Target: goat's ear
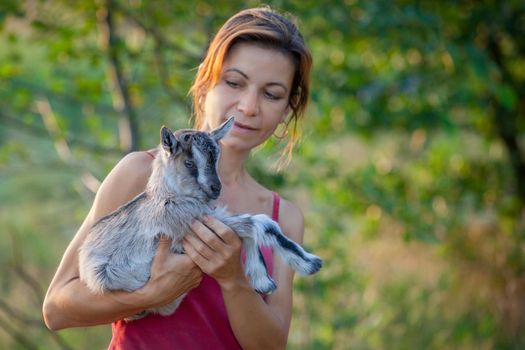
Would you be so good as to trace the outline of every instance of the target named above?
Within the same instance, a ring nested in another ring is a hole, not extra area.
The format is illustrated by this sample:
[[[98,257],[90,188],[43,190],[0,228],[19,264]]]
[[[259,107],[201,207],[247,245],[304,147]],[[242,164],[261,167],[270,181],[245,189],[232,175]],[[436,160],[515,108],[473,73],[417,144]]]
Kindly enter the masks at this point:
[[[170,129],[164,126],[162,126],[160,133],[161,144],[164,150],[170,154],[174,155],[179,147],[178,142]]]
[[[233,126],[234,124],[234,118],[233,116],[223,123],[217,128],[210,133],[211,137],[217,142],[225,136],[230,130]]]

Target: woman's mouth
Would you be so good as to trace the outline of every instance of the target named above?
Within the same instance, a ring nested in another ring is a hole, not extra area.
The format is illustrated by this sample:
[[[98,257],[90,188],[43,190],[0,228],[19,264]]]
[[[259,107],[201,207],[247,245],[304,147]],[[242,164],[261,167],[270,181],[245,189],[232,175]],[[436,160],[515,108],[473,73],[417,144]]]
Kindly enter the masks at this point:
[[[257,129],[247,125],[237,122],[234,123],[234,128],[237,130],[247,132],[254,131],[258,130]]]

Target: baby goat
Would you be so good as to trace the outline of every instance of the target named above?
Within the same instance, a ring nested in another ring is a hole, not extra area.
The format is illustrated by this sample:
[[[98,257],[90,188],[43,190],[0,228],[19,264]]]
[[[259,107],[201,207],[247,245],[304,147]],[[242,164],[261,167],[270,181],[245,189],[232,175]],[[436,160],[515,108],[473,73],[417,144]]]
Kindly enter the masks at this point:
[[[275,283],[268,275],[258,245],[272,246],[290,266],[301,274],[313,274],[321,268],[322,260],[318,257],[308,253],[299,245],[282,234],[278,224],[266,215],[231,215],[222,207],[215,208],[210,202],[220,197],[221,185],[217,171],[220,152],[219,140],[224,137],[233,125],[233,117],[214,130],[209,132],[186,129],[173,132],[162,126],[158,156],[154,159],[152,172],[144,192],[94,224],[79,252],[80,279],[94,292],[113,290],[135,291],[146,284],[150,276],[150,270],[160,236],[164,235],[172,239],[171,252],[183,253],[182,241],[193,219],[209,215],[216,217],[239,235],[246,252],[245,272],[251,282],[252,287],[259,293],[269,293],[276,289]],[[172,314],[182,300],[183,295],[164,307],[149,310],[131,319],[139,318],[151,312],[167,315]]]

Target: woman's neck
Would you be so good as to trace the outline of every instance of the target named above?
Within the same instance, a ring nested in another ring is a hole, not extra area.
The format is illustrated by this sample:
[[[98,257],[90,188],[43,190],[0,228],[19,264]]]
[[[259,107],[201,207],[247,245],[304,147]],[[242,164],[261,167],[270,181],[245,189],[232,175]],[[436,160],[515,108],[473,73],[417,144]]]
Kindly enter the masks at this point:
[[[249,155],[249,152],[237,152],[234,150],[229,149],[223,146],[219,163],[219,172],[221,180],[223,186],[228,187],[241,185],[246,183],[249,178],[249,174],[246,172],[245,165]]]

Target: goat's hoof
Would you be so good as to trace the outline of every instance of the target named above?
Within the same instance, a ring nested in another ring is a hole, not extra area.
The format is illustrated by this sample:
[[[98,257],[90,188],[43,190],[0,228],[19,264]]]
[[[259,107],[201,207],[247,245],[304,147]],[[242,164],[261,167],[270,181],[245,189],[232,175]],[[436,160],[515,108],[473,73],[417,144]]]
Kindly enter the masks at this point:
[[[323,265],[323,263],[322,259],[316,256],[314,256],[314,258],[310,260],[309,268],[307,272],[308,275],[313,274],[319,271]]]
[[[143,311],[138,313],[132,316],[128,317],[124,319],[126,322],[130,322],[133,321],[138,320],[147,316],[150,313],[146,310]]]
[[[274,281],[270,278],[267,278],[263,281],[257,281],[260,283],[254,283],[254,287],[255,291],[259,294],[264,294],[268,295],[275,291],[277,287]]]

